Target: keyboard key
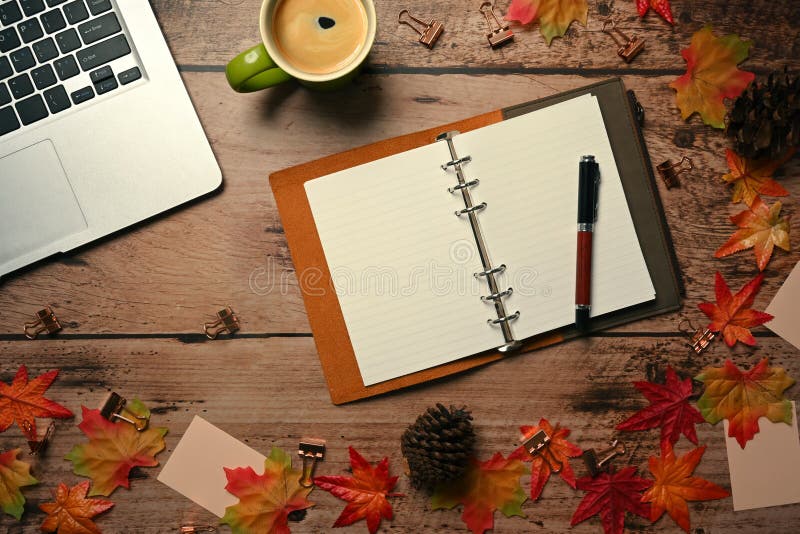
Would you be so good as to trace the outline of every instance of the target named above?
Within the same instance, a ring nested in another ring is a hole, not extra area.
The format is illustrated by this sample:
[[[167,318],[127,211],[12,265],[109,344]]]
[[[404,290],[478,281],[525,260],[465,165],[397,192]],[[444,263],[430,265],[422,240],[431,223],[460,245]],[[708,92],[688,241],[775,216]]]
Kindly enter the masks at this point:
[[[43,0],[20,0],[21,6],[26,16],[30,17],[45,10],[45,8]]]
[[[53,63],[54,66],[59,79],[63,81],[76,75],[80,72],[76,61],[74,57],[71,55],[61,58]]]
[[[72,93],[71,96],[73,103],[77,105],[91,99],[95,96],[93,90],[91,86],[87,86]]]
[[[91,81],[95,84],[108,78],[113,77],[113,69],[107,65],[89,73]]]
[[[21,42],[20,43],[19,37],[14,27],[10,27],[0,31],[0,52],[8,52],[20,46]]]
[[[20,124],[12,107],[9,106],[4,108],[0,109],[0,135],[4,135],[20,128]]]
[[[22,19],[22,13],[16,1],[16,0],[0,4],[0,21],[4,25],[14,24]]]
[[[79,33],[86,44],[91,44],[104,38],[119,32],[121,29],[116,15],[112,12],[84,23],[78,26]]]
[[[52,38],[48,38],[33,44],[33,50],[36,57],[40,63],[44,63],[56,58],[59,54],[58,50]]]
[[[63,86],[58,86],[47,90],[43,93],[44,98],[51,113],[55,114],[71,107],[71,104],[68,96]]]
[[[89,14],[83,0],[76,0],[65,5],[64,4],[63,10],[66,17],[70,24],[76,24],[88,18]]]
[[[54,7],[61,4],[67,0],[46,0],[49,7]]]
[[[24,43],[29,43],[42,37],[43,35],[43,31],[38,19],[34,18],[24,21],[17,25],[17,28]]]
[[[59,9],[55,9],[42,14],[40,18],[45,30],[49,33],[61,30],[66,27],[66,22]]]
[[[51,66],[49,65],[43,65],[31,71],[30,74],[37,89],[42,90],[57,83],[56,76]]]
[[[118,87],[117,79],[112,77],[95,84],[95,88],[98,95],[106,93]]]
[[[11,66],[10,62],[8,58],[4,56],[0,56],[0,80],[2,80],[9,77],[13,74],[13,70]]]
[[[60,50],[64,54],[69,53],[81,47],[81,43],[76,30],[71,28],[56,35],[55,38]]]
[[[118,76],[119,81],[123,85],[125,85],[141,78],[141,73],[138,67],[134,67],[122,72]]]
[[[93,15],[97,15],[106,11],[110,10],[112,6],[109,0],[87,0],[89,9]]]
[[[34,88],[29,76],[26,73],[9,80],[8,84],[12,94],[16,100],[29,95],[34,92]]]
[[[24,100],[17,102],[15,106],[23,125],[28,125],[43,119],[49,115],[43,99],[40,95],[36,94]]]
[[[124,33],[116,36],[81,50],[76,53],[79,63],[83,71],[88,71],[130,53],[131,51]]]
[[[10,93],[5,83],[0,83],[0,106],[3,106],[11,102],[12,98]]]
[[[19,72],[29,69],[36,65],[36,61],[30,48],[31,47],[24,47],[13,52],[10,57],[16,71]]]

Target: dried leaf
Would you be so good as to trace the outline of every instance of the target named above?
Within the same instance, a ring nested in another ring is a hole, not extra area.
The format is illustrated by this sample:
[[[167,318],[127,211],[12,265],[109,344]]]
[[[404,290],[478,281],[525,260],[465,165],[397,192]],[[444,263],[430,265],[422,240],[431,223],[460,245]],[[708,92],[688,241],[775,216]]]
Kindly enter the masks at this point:
[[[643,502],[641,492],[651,486],[652,481],[636,476],[636,466],[629,466],[617,472],[613,468],[607,473],[601,473],[595,477],[585,477],[577,480],[577,488],[587,492],[583,499],[575,511],[571,521],[572,527],[595,515],[600,515],[602,526],[606,534],[621,534],[623,530],[625,513],[629,512],[650,519],[650,505]]]
[[[720,258],[753,247],[760,272],[764,270],[772,255],[773,250],[776,245],[786,251],[790,251],[789,226],[789,217],[779,217],[782,206],[781,202],[777,202],[771,207],[769,207],[757,196],[749,208],[732,217],[731,221],[740,228],[715,253],[715,257]]]
[[[71,488],[62,483],[59,484],[55,493],[55,502],[42,504],[38,507],[48,515],[41,526],[41,530],[47,532],[57,532],[61,534],[101,534],[100,530],[91,519],[114,506],[113,502],[100,499],[85,499],[90,485],[90,481],[84,481]]]
[[[651,503],[651,521],[656,522],[666,511],[670,516],[681,528],[688,533],[690,528],[689,512],[687,501],[703,501],[724,498],[730,495],[728,491],[702,478],[691,476],[706,450],[706,446],[695,448],[677,460],[672,447],[669,443],[662,443],[662,454],[660,458],[650,457],[649,462],[649,469],[655,479],[651,488],[646,491],[643,497],[643,501]]]
[[[699,303],[698,307],[713,321],[707,327],[714,332],[722,332],[726,344],[731,347],[738,341],[753,346],[756,342],[749,328],[763,324],[771,320],[773,316],[766,313],[757,311],[749,308],[752,304],[763,280],[763,273],[757,276],[743,287],[736,295],[732,296],[730,289],[721,274],[717,272],[715,278],[715,284],[716,304],[708,302]]]
[[[682,432],[692,443],[697,444],[697,438],[695,424],[705,422],[702,416],[689,402],[692,392],[692,382],[690,378],[681,381],[673,369],[669,365],[666,370],[666,381],[665,385],[644,381],[634,382],[634,386],[649,400],[651,404],[617,426],[616,430],[629,431],[644,430],[659,427],[661,431],[661,444],[662,448],[667,444],[671,445],[677,442]]]
[[[768,360],[764,358],[748,372],[743,373],[728,359],[722,368],[706,368],[696,379],[705,383],[705,390],[697,404],[705,420],[714,425],[724,418],[729,422],[728,436],[735,437],[741,447],[745,448],[746,442],[752,439],[759,430],[758,419],[763,416],[776,423],[780,422],[791,423],[793,410],[791,402],[783,397],[783,391],[796,381],[787,375],[782,367],[768,367]]]
[[[642,17],[646,14],[651,7],[663,18],[671,24],[674,24],[674,20],[671,11],[669,0],[636,0],[636,3],[639,16]]]
[[[41,375],[29,382],[27,369],[25,365],[21,365],[10,385],[0,382],[0,432],[6,431],[14,421],[28,437],[35,439],[36,434],[35,417],[68,418],[73,417],[73,413],[59,404],[42,396],[58,375],[58,370],[50,371]]]
[[[723,175],[722,179],[732,188],[732,203],[745,202],[749,207],[759,195],[778,197],[787,196],[789,192],[772,178],[773,173],[794,155],[794,150],[789,150],[785,156],[777,160],[764,159],[758,160],[751,160],[740,156],[728,148],[726,156],[730,173]]]
[[[367,526],[370,533],[376,533],[383,518],[391,521],[393,514],[392,507],[386,497],[401,496],[403,494],[391,493],[397,482],[398,476],[389,477],[388,458],[385,458],[374,467],[369,464],[353,447],[349,447],[350,459],[353,477],[339,476],[322,476],[314,478],[314,484],[321,489],[329,492],[348,503],[333,525],[335,527],[341,527],[349,525],[361,519],[366,519]]]
[[[13,449],[0,454],[0,506],[4,512],[20,521],[24,510],[25,499],[19,488],[40,483],[30,475],[30,464],[17,459],[21,449]]]
[[[738,36],[732,34],[721,38],[714,37],[710,25],[693,34],[690,47],[680,52],[687,63],[687,72],[671,83],[670,87],[676,90],[677,103],[681,111],[682,118],[686,119],[695,112],[699,113],[705,123],[716,128],[723,128],[726,111],[724,103],[725,98],[733,99],[739,96],[755,77],[754,73],[738,70],[737,65],[748,57],[750,47],[753,42],[740,40]]]
[[[582,453],[581,448],[565,439],[571,434],[569,428],[563,428],[558,424],[553,428],[547,419],[542,418],[537,426],[523,426],[519,428],[526,440],[541,430],[545,431],[550,438],[550,443],[548,447],[548,460],[554,464],[561,463],[562,467],[559,474],[564,481],[574,488],[576,483],[574,472],[569,462],[569,458],[579,457]],[[539,498],[552,472],[550,465],[546,459],[540,455],[533,457],[522,446],[510,454],[509,459],[516,459],[526,462],[531,462],[531,479],[530,498],[535,501]]]
[[[299,483],[301,471],[292,469],[291,456],[281,449],[274,446],[265,462],[264,474],[258,476],[251,467],[230,469],[224,468],[228,482],[226,490],[240,499],[236,505],[227,507],[221,522],[229,525],[234,534],[281,534],[290,532],[287,521],[290,513],[308,508],[314,505],[306,499],[313,488],[303,488]]]
[[[463,478],[438,487],[434,491],[430,503],[432,509],[451,509],[459,504],[463,504],[464,508],[461,518],[473,533],[480,534],[494,527],[494,511],[499,510],[507,517],[517,516],[525,517],[520,507],[527,499],[519,478],[528,471],[521,460],[511,458],[505,459],[500,453],[496,453],[493,457],[483,463],[473,458]]]
[[[504,19],[511,21],[518,21],[524,25],[538,20],[540,24],[540,31],[549,46],[554,37],[563,37],[571,23],[576,20],[585,27],[587,23],[588,7],[586,0],[512,0]]]
[[[66,459],[72,461],[75,474],[92,478],[93,485],[89,495],[109,495],[119,486],[129,488],[128,476],[131,469],[138,466],[152,467],[158,465],[155,455],[165,448],[164,436],[167,432],[167,428],[150,426],[140,433],[130,424],[123,422],[112,422],[102,417],[99,410],[91,410],[82,406],[83,420],[79,427],[90,440],[87,444],[77,445],[67,454]],[[150,415],[147,409],[138,399],[127,404],[126,408],[133,413],[140,416]]]

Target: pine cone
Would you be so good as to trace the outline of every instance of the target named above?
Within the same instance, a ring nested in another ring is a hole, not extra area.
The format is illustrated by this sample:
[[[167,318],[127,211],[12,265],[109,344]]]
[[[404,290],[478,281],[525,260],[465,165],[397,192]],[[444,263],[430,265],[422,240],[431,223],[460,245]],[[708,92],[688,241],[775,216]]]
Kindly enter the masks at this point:
[[[438,402],[435,408],[431,407],[416,420],[404,433],[401,440],[401,450],[409,466],[411,481],[415,487],[431,489],[437,484],[458,478],[464,473],[472,456],[475,440],[474,430],[471,422],[472,416],[464,407],[457,409],[451,405],[449,409]]]
[[[800,146],[800,77],[791,78],[785,68],[783,72],[775,71],[769,75],[766,84],[753,83],[735,102],[728,115],[726,134],[733,139],[735,152],[749,159],[771,158],[776,159],[785,154],[788,148]]]

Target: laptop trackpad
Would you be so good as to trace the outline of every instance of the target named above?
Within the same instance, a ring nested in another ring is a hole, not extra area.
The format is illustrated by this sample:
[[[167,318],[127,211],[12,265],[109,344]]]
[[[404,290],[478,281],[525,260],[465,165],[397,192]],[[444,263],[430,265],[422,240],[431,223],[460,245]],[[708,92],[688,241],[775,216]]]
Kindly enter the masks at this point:
[[[87,224],[54,146],[50,140],[45,140],[0,159],[0,221],[0,265],[88,228]]]

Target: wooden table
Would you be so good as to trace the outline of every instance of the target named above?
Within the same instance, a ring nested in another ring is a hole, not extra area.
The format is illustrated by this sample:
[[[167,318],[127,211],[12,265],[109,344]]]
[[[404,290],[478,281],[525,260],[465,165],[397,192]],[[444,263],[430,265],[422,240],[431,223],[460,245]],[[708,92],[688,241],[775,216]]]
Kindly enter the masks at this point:
[[[489,50],[477,1],[440,2],[377,0],[380,27],[367,70],[349,89],[333,94],[315,94],[290,84],[265,92],[240,96],[228,88],[223,72],[226,61],[258,40],[257,16],[260,0],[151,0],[225,175],[224,191],[104,241],[40,264],[1,282],[0,293],[0,379],[9,383],[20,364],[27,364],[32,377],[54,368],[62,371],[47,395],[79,414],[81,405],[95,407],[109,389],[141,399],[154,410],[153,424],[169,427],[164,463],[196,413],[264,453],[274,444],[293,452],[301,435],[327,438],[329,453],[317,473],[342,474],[347,466],[347,445],[353,445],[374,462],[388,455],[393,473],[402,474],[399,436],[417,415],[436,402],[468,406],[473,413],[481,456],[513,451],[521,424],[533,424],[542,416],[571,428],[573,440],[585,448],[603,446],[615,433],[613,427],[647,403],[630,383],[669,363],[686,376],[729,358],[747,368],[763,356],[800,378],[800,352],[764,328],[756,328],[757,348],[716,344],[703,356],[690,356],[676,325],[683,317],[704,324],[697,302],[713,298],[713,274],[720,269],[735,291],[758,272],[751,251],[716,261],[712,253],[735,230],[726,217],[739,211],[719,179],[726,169],[724,135],[697,120],[681,121],[670,82],[686,70],[680,51],[706,22],[720,35],[735,32],[755,42],[744,68],[762,74],[786,64],[795,71],[800,67],[800,11],[795,3],[746,0],[673,1],[675,28],[651,13],[640,21],[633,1],[590,1],[588,29],[575,24],[548,48],[536,28],[515,27],[516,42],[497,51]],[[433,384],[342,407],[330,404],[281,223],[266,179],[270,172],[332,153],[609,78],[620,75],[646,108],[645,136],[654,163],[689,155],[696,165],[677,190],[659,187],[686,287],[684,310],[513,358]],[[111,497],[117,506],[97,521],[105,532],[173,532],[185,522],[216,523],[215,517],[157,481],[158,468],[137,470],[130,491],[119,489]],[[37,510],[58,482],[80,482],[62,456],[84,438],[73,421],[60,421],[49,454],[34,467],[42,485],[26,489],[26,513],[21,524],[4,515],[0,520],[0,532],[37,532],[44,515]],[[731,498],[690,505],[692,526],[708,532],[797,532],[800,505],[733,513]],[[496,532],[598,532],[597,517],[570,530],[569,521],[583,494],[552,480],[540,501],[523,505],[528,519],[496,517]],[[382,524],[383,532],[466,532],[457,511],[428,511],[426,497],[402,477],[397,489],[408,496],[394,499],[395,520]],[[722,424],[698,428],[700,442],[709,446],[696,474],[729,488]],[[396,18],[401,7],[444,21],[446,31],[434,50],[428,52]],[[645,37],[647,49],[629,66],[619,60],[611,39],[599,31],[604,18],[610,14],[625,31]],[[344,503],[317,490],[311,496],[316,505],[293,532],[328,532]],[[46,303],[52,306],[65,327],[56,337],[27,341],[21,334],[22,324]],[[776,250],[754,307],[764,309],[800,255]],[[200,326],[228,303],[239,313],[243,329],[231,339],[205,340]],[[796,157],[781,173],[792,196],[781,199],[792,220],[795,245],[799,231],[800,163]],[[647,474],[647,458],[658,451],[658,431],[625,435],[634,452],[629,461]],[[629,531],[680,531],[668,517],[655,524],[628,515]],[[0,449],[25,445],[18,427],[0,434]],[[688,451],[690,443],[682,438],[677,450]],[[366,532],[364,523],[345,531]]]

